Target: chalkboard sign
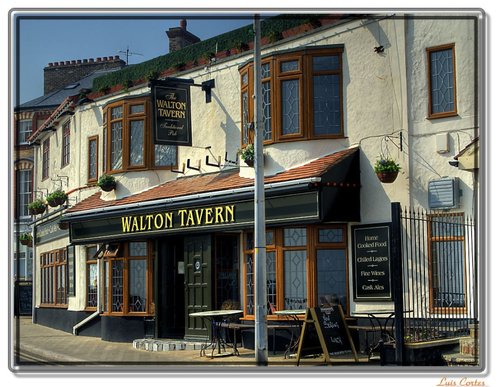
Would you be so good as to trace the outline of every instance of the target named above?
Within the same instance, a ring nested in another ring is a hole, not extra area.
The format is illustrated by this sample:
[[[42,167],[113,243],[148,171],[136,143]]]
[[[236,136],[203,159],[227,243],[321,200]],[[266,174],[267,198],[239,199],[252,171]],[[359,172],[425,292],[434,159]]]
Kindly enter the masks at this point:
[[[17,305],[18,311],[17,315],[32,315],[32,281],[27,281],[25,282],[20,282],[16,284],[17,296]]]
[[[323,353],[325,357],[325,361],[330,361],[330,356],[336,356],[352,352],[355,362],[359,360],[347,325],[340,305],[335,305],[327,308],[309,308],[303,325],[297,355],[297,365],[299,365],[301,356],[315,354]]]
[[[358,301],[367,301],[371,300],[388,301],[392,300],[391,282],[390,231],[390,224],[373,224],[366,226],[358,226],[352,227],[353,243],[353,259],[354,299]]]

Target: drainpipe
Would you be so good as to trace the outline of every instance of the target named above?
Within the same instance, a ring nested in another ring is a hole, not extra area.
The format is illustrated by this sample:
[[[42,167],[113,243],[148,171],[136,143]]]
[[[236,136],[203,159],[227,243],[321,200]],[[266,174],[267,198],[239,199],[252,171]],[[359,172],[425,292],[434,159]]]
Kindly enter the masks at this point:
[[[97,261],[97,307],[96,311],[78,323],[74,326],[73,327],[73,335],[77,335],[77,330],[91,321],[95,318],[100,315],[101,309],[101,293],[100,295],[101,288],[100,284],[101,278],[101,259],[98,258]]]

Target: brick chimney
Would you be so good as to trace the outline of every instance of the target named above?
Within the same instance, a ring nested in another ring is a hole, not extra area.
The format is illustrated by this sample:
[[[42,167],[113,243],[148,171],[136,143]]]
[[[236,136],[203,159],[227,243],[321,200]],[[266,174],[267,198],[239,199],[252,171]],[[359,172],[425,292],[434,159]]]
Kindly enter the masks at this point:
[[[173,52],[200,41],[198,37],[187,31],[187,23],[186,19],[181,19],[179,27],[170,28],[166,33],[169,39],[169,52],[171,53]]]
[[[44,95],[45,95],[53,91],[61,89],[68,85],[77,81],[97,70],[116,68],[121,68],[125,66],[125,62],[117,55],[114,56],[104,57],[86,59],[80,60],[82,59],[68,61],[52,62],[48,64],[48,66],[44,68]]]

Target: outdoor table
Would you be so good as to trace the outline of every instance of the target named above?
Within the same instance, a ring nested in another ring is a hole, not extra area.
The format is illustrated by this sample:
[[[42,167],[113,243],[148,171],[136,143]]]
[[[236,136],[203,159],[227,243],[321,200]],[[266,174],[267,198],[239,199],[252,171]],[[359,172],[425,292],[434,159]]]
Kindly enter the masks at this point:
[[[211,328],[212,333],[210,342],[203,345],[200,351],[200,356],[206,355],[206,348],[212,348],[211,354],[211,358],[218,356],[228,356],[233,355],[240,356],[235,342],[231,344],[226,341],[222,334],[222,324],[224,320],[231,316],[235,316],[244,312],[241,310],[210,310],[212,311],[207,311],[191,313],[188,315],[191,317],[201,317]],[[231,347],[233,352],[226,352],[226,347]],[[217,348],[217,354],[213,354]]]
[[[302,323],[300,316],[305,315],[306,311],[305,309],[300,309],[296,310],[283,310],[275,311],[274,314],[278,316],[285,316],[290,323],[293,327],[291,330],[291,335],[290,342],[284,356],[285,358],[289,357],[292,353],[296,351],[298,344],[300,336],[300,330]]]

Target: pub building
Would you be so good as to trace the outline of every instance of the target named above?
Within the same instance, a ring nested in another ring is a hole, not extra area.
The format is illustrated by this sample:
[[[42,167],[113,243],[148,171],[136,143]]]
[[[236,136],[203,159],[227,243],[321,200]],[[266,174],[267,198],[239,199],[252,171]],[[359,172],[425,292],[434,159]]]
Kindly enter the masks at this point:
[[[185,65],[162,70],[154,81],[147,79],[90,92],[84,102],[69,97],[29,139],[40,145],[35,149],[37,186],[51,190],[51,176],[66,175],[69,197],[67,207],[40,216],[34,224],[35,248],[34,319],[37,323],[83,335],[100,336],[103,340],[128,342],[145,337],[201,340],[209,335],[201,319],[188,316],[193,312],[229,308],[242,310],[238,322],[252,324],[254,319],[254,168],[240,160],[240,151],[253,143],[254,112],[253,50],[218,50],[209,61],[202,61],[201,42],[189,46],[198,56]],[[475,175],[449,164],[448,159],[459,153],[458,144],[475,135],[474,114],[461,116],[452,124],[439,118],[461,111],[473,112],[473,87],[464,81],[438,115],[418,101],[429,101],[427,66],[434,52],[445,55],[439,59],[451,65],[452,78],[474,81],[474,64],[454,56],[471,57],[474,49],[468,42],[475,29],[472,19],[376,17],[320,15],[316,24],[297,19],[296,25],[285,27],[278,16],[265,22],[281,26],[281,40],[263,39],[261,69],[265,168],[266,248],[268,319],[271,323],[284,320],[272,311],[340,304],[347,318],[360,318],[370,311],[394,311],[390,259],[391,202],[428,209],[435,198],[427,190],[439,175],[460,180],[462,195],[451,211],[457,217],[473,211],[477,195]],[[372,166],[381,155],[395,160],[402,170],[392,183],[381,182]],[[95,186],[102,175],[114,176],[116,185],[110,192]],[[442,277],[430,275],[433,292],[443,291]],[[60,155],[68,154],[68,164],[60,166]],[[214,46],[223,39],[217,36],[206,43]],[[68,225],[67,231],[52,227],[58,224]],[[456,95],[465,97],[457,108]],[[383,44],[385,51],[373,49]],[[470,292],[465,285],[459,291]]]

